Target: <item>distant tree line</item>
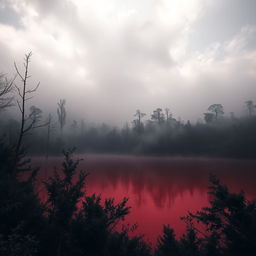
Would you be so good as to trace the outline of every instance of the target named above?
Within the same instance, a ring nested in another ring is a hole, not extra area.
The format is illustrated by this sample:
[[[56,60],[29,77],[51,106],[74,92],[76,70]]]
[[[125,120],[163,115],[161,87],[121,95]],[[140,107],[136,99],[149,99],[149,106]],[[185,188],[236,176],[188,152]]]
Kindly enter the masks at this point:
[[[47,130],[48,146],[53,125],[51,115],[43,124],[41,113],[36,107],[26,105],[32,94],[39,86],[29,89],[27,82],[31,54],[25,55],[24,74],[15,66],[22,83],[19,87],[15,85],[19,95],[19,100],[20,119],[10,121],[14,124],[8,124],[4,134],[16,134],[16,136],[1,136],[0,142],[0,255],[17,256],[117,256],[169,256],[225,256],[256,255],[256,201],[247,200],[243,192],[233,193],[215,177],[210,177],[211,185],[209,192],[209,206],[203,208],[195,213],[190,213],[181,219],[186,223],[187,227],[183,236],[176,238],[174,230],[168,225],[164,226],[155,249],[143,241],[143,237],[130,235],[136,227],[124,225],[120,231],[117,229],[131,210],[128,204],[128,199],[124,198],[119,204],[113,198],[104,200],[98,195],[89,195],[85,192],[87,172],[77,170],[80,160],[72,158],[73,150],[63,151],[64,159],[62,168],[53,170],[52,175],[45,181],[36,180],[39,168],[32,168],[26,153],[26,143],[30,142],[30,146],[42,145],[43,137],[38,128]],[[150,122],[143,124],[142,119],[145,115],[137,110],[135,116],[138,120],[133,128],[126,127],[120,130],[106,127],[88,128],[82,123],[83,131],[91,136],[81,138],[107,140],[106,146],[113,145],[112,150],[120,152],[116,138],[128,139],[122,146],[130,145],[127,149],[140,146],[137,152],[156,152],[147,150],[156,146],[155,137],[164,145],[165,141],[175,131],[175,136],[182,145],[182,139],[188,144],[188,138],[184,137],[185,131],[200,131],[200,137],[205,129],[216,134],[215,139],[223,134],[215,132],[224,130],[227,137],[227,127],[237,125],[239,131],[243,130],[243,135],[250,132],[255,122],[251,112],[249,120],[236,120],[235,123],[218,119],[223,111],[208,109],[215,112],[215,120],[213,124],[198,124],[193,127],[190,123],[184,124],[179,121],[172,121],[169,111],[164,115],[161,109],[156,109],[152,114]],[[0,88],[3,109],[13,104],[11,92],[13,82],[4,81]],[[61,100],[59,106],[58,116],[64,127],[66,118],[65,101]],[[60,143],[67,143],[68,139],[74,140],[74,130],[72,136],[67,132],[61,131]],[[43,185],[43,190],[38,191],[38,181]],[[77,130],[77,123],[73,122],[73,128]],[[41,197],[42,193],[47,196],[45,200]],[[158,148],[157,152],[161,153],[162,148]],[[138,143],[149,143],[142,146]],[[140,138],[148,138],[147,142]],[[135,128],[139,123],[140,129]],[[250,138],[253,143],[254,136]]]
[[[209,105],[208,112],[204,113],[204,122],[191,123],[190,121],[185,122],[177,119],[170,113],[169,108],[164,111],[160,108],[155,109],[150,116],[150,119],[146,120],[147,115],[140,110],[136,111],[131,125],[127,124],[121,128],[110,126],[106,124],[98,125],[93,125],[86,123],[82,120],[74,120],[70,123],[67,122],[66,100],[61,99],[57,106],[57,119],[51,114],[43,120],[42,111],[36,107],[31,106],[28,120],[25,120],[28,125],[31,136],[25,136],[25,144],[29,146],[33,154],[44,155],[48,156],[60,154],[62,148],[66,147],[76,146],[78,153],[105,153],[130,154],[176,156],[180,155],[187,156],[233,157],[253,158],[256,157],[256,152],[255,148],[256,142],[256,117],[254,114],[255,107],[251,108],[251,102],[248,106],[248,116],[236,117],[232,112],[230,116],[224,116],[224,107],[220,104]],[[18,122],[17,120],[6,117],[4,122],[1,122],[1,133],[6,135],[6,140],[11,142],[18,132]],[[34,130],[37,127],[43,127],[40,129]]]
[[[256,118],[252,101],[246,102],[248,112],[248,116],[236,117],[232,112],[230,116],[224,116],[224,107],[220,104],[214,104],[210,106],[204,116],[205,121],[192,124],[190,121],[184,122],[173,117],[168,108],[163,112],[161,108],[155,109],[150,116],[150,119],[146,120],[146,114],[139,110],[136,111],[131,125],[127,124],[123,128],[113,127],[105,124],[99,125],[91,125],[81,120],[74,120],[70,123],[67,123],[66,101],[62,98],[57,106],[57,119],[51,113],[47,118],[43,118],[43,114],[41,110],[35,106],[31,106],[29,115],[24,121],[27,128],[23,128],[25,133],[29,132],[32,136],[24,136],[25,144],[29,146],[33,154],[44,155],[47,157],[50,155],[58,155],[64,147],[70,147],[76,145],[78,153],[104,153],[127,154],[157,155],[172,156],[198,156],[256,158],[256,152],[255,148],[256,142]],[[6,117],[1,124],[1,134],[5,134],[6,139],[10,144],[17,135],[19,124],[18,120]],[[40,127],[42,129],[34,129]]]
[[[47,156],[60,154],[63,148],[76,147],[78,153],[103,153],[152,155],[175,156],[179,155],[188,156],[237,157],[250,158],[256,157],[255,147],[256,143],[256,109],[255,104],[251,99],[243,103],[248,114],[237,118],[233,112],[228,116],[224,114],[224,107],[220,103],[210,105],[204,115],[204,120],[193,123],[175,118],[169,108],[157,108],[148,115],[138,108],[134,115],[134,120],[120,128],[107,125],[92,125],[81,120],[67,121],[72,119],[67,110],[67,100],[61,99],[56,103],[56,113],[44,114],[42,110],[36,106],[29,106],[29,102],[39,87],[39,83],[31,88],[28,83],[29,75],[29,64],[33,53],[28,53],[24,59],[24,70],[19,69],[15,62],[16,76],[10,80],[6,79],[6,75],[0,75],[0,135],[5,136],[5,142],[10,144],[18,142],[16,146],[16,152],[20,151],[21,140],[23,140],[23,146],[29,146],[30,153]],[[7,108],[16,105],[19,112],[18,119],[9,117]],[[17,85],[18,78],[21,83]]]

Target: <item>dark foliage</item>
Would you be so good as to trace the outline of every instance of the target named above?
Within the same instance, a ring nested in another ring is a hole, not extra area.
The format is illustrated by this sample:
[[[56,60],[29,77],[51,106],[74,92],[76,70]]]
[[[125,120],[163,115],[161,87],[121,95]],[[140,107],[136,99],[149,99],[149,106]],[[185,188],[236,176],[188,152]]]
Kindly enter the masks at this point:
[[[141,237],[130,238],[128,235],[129,231],[126,227],[118,233],[116,228],[118,223],[123,220],[130,210],[127,204],[128,199],[126,197],[121,203],[115,203],[114,199],[107,199],[103,201],[100,196],[95,195],[89,196],[84,193],[85,185],[86,173],[81,171],[77,174],[77,167],[80,160],[73,160],[71,151],[64,152],[64,160],[62,170],[60,171],[55,170],[52,176],[44,183],[45,187],[45,192],[48,194],[46,203],[41,202],[34,188],[35,171],[29,164],[29,160],[24,161],[24,155],[20,156],[17,163],[13,163],[17,158],[12,148],[7,147],[1,142],[0,153],[0,198],[1,202],[0,209],[0,255],[23,256],[46,255],[73,255],[120,255],[124,256],[131,255],[150,255],[150,247],[143,242]]]
[[[87,174],[83,171],[77,172],[77,168],[80,160],[73,160],[72,156],[73,150],[64,152],[64,160],[62,170],[55,170],[50,178],[44,184],[47,195],[47,202],[41,202],[34,188],[36,170],[29,165],[29,160],[25,160],[24,155],[20,154],[17,163],[13,162],[17,159],[13,149],[0,142],[0,198],[1,202],[0,209],[0,255],[23,256],[45,255],[54,256],[82,256],[86,255],[93,256],[126,256],[130,255],[139,256],[153,255],[160,256],[170,255],[175,256],[217,256],[256,255],[256,201],[247,201],[243,192],[237,193],[232,193],[214,177],[210,178],[211,184],[209,191],[210,200],[208,206],[195,213],[191,213],[181,219],[188,225],[184,235],[177,239],[172,228],[164,225],[162,236],[159,237],[157,246],[154,253],[148,245],[138,236],[132,237],[128,234],[134,230],[125,226],[120,230],[120,223],[131,210],[127,205],[128,198],[124,198],[122,202],[117,203],[112,199],[102,200],[100,196],[94,194],[90,196],[85,193],[85,183]]]
[[[29,165],[29,160],[24,160],[22,153],[17,157],[13,148],[7,147],[2,143],[0,143],[0,220],[1,218],[0,227],[0,241],[1,247],[0,249],[1,255],[34,255],[37,250],[38,244],[38,239],[40,236],[40,231],[43,226],[43,208],[39,201],[38,197],[34,190],[33,185],[36,169],[31,168]],[[20,179],[22,175],[24,179]]]
[[[234,256],[242,255],[251,256],[256,254],[256,202],[246,200],[243,192],[237,193],[230,193],[225,185],[222,185],[216,177],[211,177],[210,180],[212,185],[209,189],[210,201],[210,206],[202,208],[202,210],[194,214],[191,213],[187,216],[182,218],[187,224],[187,229],[185,234],[178,240],[176,240],[173,230],[167,226],[164,227],[163,234],[159,239],[158,246],[156,250],[156,255],[163,255],[202,256]]]
[[[163,232],[162,236],[159,237],[156,252],[156,256],[163,256],[168,255],[171,253],[173,256],[180,255],[180,246],[178,241],[176,240],[174,230],[168,226],[164,226],[163,228]]]

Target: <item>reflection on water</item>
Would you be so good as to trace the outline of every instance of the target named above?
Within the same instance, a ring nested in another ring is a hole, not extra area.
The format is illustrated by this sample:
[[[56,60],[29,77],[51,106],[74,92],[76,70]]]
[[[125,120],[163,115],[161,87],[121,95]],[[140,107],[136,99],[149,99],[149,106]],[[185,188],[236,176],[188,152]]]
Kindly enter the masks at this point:
[[[161,158],[105,155],[86,155],[80,165],[80,168],[85,170],[90,174],[87,180],[86,187],[86,193],[91,194],[95,193],[101,194],[103,198],[113,197],[117,200],[121,200],[125,197],[129,197],[129,204],[132,208],[131,213],[126,219],[131,224],[138,224],[138,229],[135,234],[145,234],[145,240],[155,244],[158,235],[160,234],[163,224],[170,224],[175,230],[178,236],[184,231],[184,224],[180,221],[180,217],[185,215],[189,211],[195,211],[206,205],[208,201],[207,192],[209,172],[217,175],[223,183],[227,184],[231,191],[237,191],[244,190],[248,198],[256,198],[256,161],[235,160],[188,158]],[[46,167],[41,169],[40,175],[39,179],[43,179],[51,174],[52,166],[58,167],[63,159],[59,158],[51,158]],[[34,160],[35,164],[42,165],[43,159],[38,158]]]

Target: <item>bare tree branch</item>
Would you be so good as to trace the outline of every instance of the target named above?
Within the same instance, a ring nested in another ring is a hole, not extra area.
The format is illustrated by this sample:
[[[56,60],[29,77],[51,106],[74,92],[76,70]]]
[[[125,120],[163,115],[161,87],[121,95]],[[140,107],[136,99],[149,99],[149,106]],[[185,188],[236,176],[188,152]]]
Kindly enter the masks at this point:
[[[20,105],[19,101],[17,101],[18,106],[21,113],[22,113],[22,109]]]
[[[38,82],[38,83],[34,89],[28,90],[27,89],[26,93],[30,93],[35,92],[38,88],[40,84],[40,82]]]
[[[21,78],[22,82],[24,82],[24,78],[23,77],[20,73],[17,67],[16,62],[14,62],[14,66],[17,73],[20,78]]]
[[[20,90],[18,86],[16,84],[14,85],[17,90],[20,97],[22,98],[22,95]]]
[[[30,112],[28,116],[26,115],[27,109],[27,102],[33,98],[33,94],[38,88],[40,84],[40,82],[32,89],[28,89],[27,86],[28,79],[32,76],[30,75],[29,74],[29,64],[31,59],[32,53],[32,52],[27,53],[29,54],[25,54],[23,65],[24,69],[22,73],[17,66],[16,62],[14,62],[14,66],[18,76],[21,78],[22,83],[23,84],[19,87],[15,85],[15,87],[17,91],[20,98],[21,99],[17,101],[19,109],[21,113],[21,119],[20,130],[18,140],[16,147],[16,155],[18,155],[20,151],[20,149],[22,145],[22,141],[24,136],[34,129],[42,127],[47,125],[47,123],[40,123],[40,121],[42,117],[42,113],[41,109],[37,108],[38,107],[32,106],[30,108]]]
[[[16,76],[11,80],[9,80],[6,78],[4,74],[0,74],[0,111],[4,109],[13,105],[13,96],[9,96],[12,91],[14,83]]]

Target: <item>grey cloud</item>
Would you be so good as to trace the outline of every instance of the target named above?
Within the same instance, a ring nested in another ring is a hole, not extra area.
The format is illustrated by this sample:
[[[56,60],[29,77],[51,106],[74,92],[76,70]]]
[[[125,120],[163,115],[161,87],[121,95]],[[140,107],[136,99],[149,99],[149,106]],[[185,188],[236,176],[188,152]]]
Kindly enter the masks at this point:
[[[67,18],[71,15],[75,15],[76,14],[76,10],[75,5],[71,2],[67,0],[24,0],[27,5],[31,5],[37,10],[39,14],[42,18],[49,15],[57,15],[59,14],[64,17]]]
[[[4,1],[3,1],[1,6],[0,4],[0,23],[5,24],[18,28],[23,28],[23,26],[20,15],[13,9],[9,1]]]
[[[210,8],[204,8],[199,19],[194,23],[192,27],[192,31],[190,37],[190,46],[191,50],[199,50],[206,47],[210,44],[217,42],[222,42],[227,40],[235,35],[243,27],[256,24],[256,17],[255,13],[256,7],[256,0],[248,0],[244,1],[240,0],[228,0],[224,1],[220,0],[216,0],[211,2]]]
[[[169,107],[175,116],[194,120],[203,115],[209,104],[219,102],[225,105],[226,111],[239,111],[244,101],[256,94],[255,82],[256,82],[255,72],[252,71],[256,64],[254,56],[255,30],[253,18],[251,18],[251,25],[244,25],[243,16],[236,12],[239,23],[230,22],[222,33],[220,20],[213,24],[213,35],[208,38],[211,33],[211,24],[219,11],[224,16],[224,11],[210,5],[200,20],[196,24],[190,23],[188,32],[182,25],[177,26],[160,23],[154,15],[142,17],[132,16],[115,23],[112,16],[101,17],[97,12],[97,8],[85,10],[82,17],[78,15],[79,6],[67,1],[39,1],[26,0],[26,4],[34,7],[39,14],[39,18],[33,17],[33,25],[39,28],[44,24],[43,35],[35,29],[31,32],[27,29],[24,33],[24,38],[32,47],[34,52],[31,72],[35,81],[42,81],[33,105],[37,104],[47,112],[51,111],[56,112],[56,102],[61,98],[66,98],[68,114],[73,113],[75,117],[95,122],[111,122],[118,124],[131,120],[135,110],[139,108],[148,114],[148,119],[153,109],[157,107]],[[21,60],[24,48],[12,47],[0,41],[0,54],[5,60],[12,59]],[[174,58],[168,51],[179,46],[179,41],[185,45],[180,47],[184,54],[182,58]],[[196,43],[196,52],[191,45],[191,37],[198,38],[203,42]],[[71,52],[67,56],[61,51],[62,47]],[[68,41],[61,41],[63,32]],[[189,71],[187,75],[182,73],[187,66]],[[196,57],[202,56],[202,64]],[[13,40],[17,40],[16,36],[11,33]],[[0,63],[0,69],[6,68]],[[229,4],[222,3],[223,8]],[[21,47],[26,47],[26,42]],[[234,4],[239,2],[235,0]]]
[[[123,33],[123,39],[122,43],[124,48],[124,50],[128,52],[126,53],[130,58],[131,54],[133,58],[138,61],[141,59],[145,62],[146,61],[157,63],[161,65],[169,67],[170,65],[174,65],[174,61],[171,58],[169,52],[169,48],[172,44],[175,39],[175,32],[170,31],[166,28],[162,28],[158,27],[153,24],[148,23],[144,26],[136,27],[126,27]]]

